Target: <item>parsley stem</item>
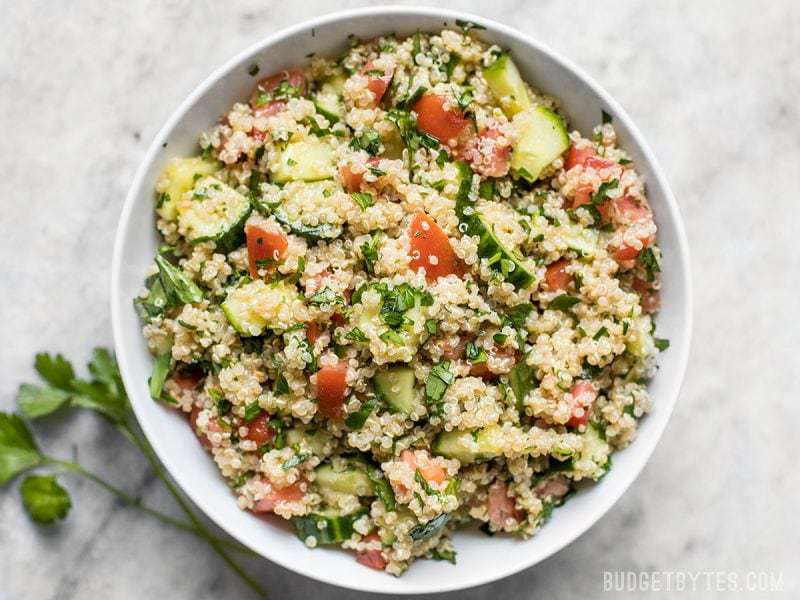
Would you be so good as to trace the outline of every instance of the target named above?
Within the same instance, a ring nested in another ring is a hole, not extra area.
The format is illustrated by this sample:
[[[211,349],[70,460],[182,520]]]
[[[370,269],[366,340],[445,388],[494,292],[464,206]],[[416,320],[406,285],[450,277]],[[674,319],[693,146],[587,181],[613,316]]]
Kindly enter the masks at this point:
[[[169,516],[142,503],[140,498],[133,496],[110,483],[99,476],[86,469],[77,462],[61,460],[50,456],[45,456],[45,464],[62,467],[69,472],[77,474],[93,482],[106,490],[126,504],[133,506],[152,516],[162,522],[197,536],[201,536],[200,532],[192,525]],[[234,550],[255,554],[251,549],[229,540],[219,539],[220,543]]]
[[[203,525],[191,507],[163,468],[155,453],[147,440],[137,434],[127,421],[116,422],[117,429],[144,454],[154,472],[162,482],[202,537],[207,541],[212,548],[247,585],[262,598],[267,596],[263,587],[250,576],[234,559],[229,556],[218,539],[211,535]]]

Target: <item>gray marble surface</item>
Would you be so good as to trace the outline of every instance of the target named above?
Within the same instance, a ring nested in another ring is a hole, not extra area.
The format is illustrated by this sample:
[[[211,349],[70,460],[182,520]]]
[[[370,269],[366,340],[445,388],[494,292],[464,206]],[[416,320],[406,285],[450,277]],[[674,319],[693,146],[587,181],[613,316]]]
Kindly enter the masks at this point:
[[[614,597],[601,591],[603,570],[725,571],[740,574],[762,570],[783,575],[783,593],[719,593],[705,589],[662,597],[800,597],[800,523],[796,501],[800,497],[798,416],[800,257],[797,248],[800,153],[800,62],[797,58],[800,6],[796,1],[642,2],[511,2],[456,2],[452,5],[517,26],[584,66],[626,107],[650,141],[670,179],[686,220],[694,262],[696,314],[692,359],[681,401],[653,458],[633,487],[606,517],[578,541],[535,568],[495,584],[447,596],[454,599]],[[72,2],[22,2],[0,1],[0,178],[3,188],[0,239],[0,310],[5,326],[0,347],[0,407],[11,410],[19,383],[33,378],[32,355],[40,349],[60,351],[82,363],[94,345],[111,345],[108,298],[111,246],[123,198],[151,137],[180,101],[210,70],[261,37],[309,17],[360,2]],[[23,514],[15,487],[0,489],[0,599],[249,598],[249,592],[207,548],[133,510],[124,508],[92,484],[67,478],[75,506],[68,520],[51,530],[34,526]],[[83,462],[168,512],[176,507],[149,474],[141,458],[93,415],[66,415],[36,427],[48,450],[65,455],[77,443]],[[248,567],[272,590],[272,598],[366,598],[288,572],[263,560],[252,560]]]

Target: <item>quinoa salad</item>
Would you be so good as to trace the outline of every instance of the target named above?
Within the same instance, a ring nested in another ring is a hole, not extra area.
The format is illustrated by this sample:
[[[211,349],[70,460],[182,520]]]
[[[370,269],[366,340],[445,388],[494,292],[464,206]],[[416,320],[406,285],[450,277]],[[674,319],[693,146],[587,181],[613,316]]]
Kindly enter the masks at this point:
[[[651,403],[646,386],[668,341],[655,337],[654,313],[658,312],[661,255],[642,177],[617,141],[612,118],[603,111],[593,132],[571,131],[556,97],[545,96],[524,81],[508,52],[481,41],[469,22],[456,28],[406,37],[385,36],[366,42],[351,37],[347,53],[337,59],[309,57],[306,65],[268,75],[252,64],[253,91],[200,137],[196,156],[170,158],[155,185],[157,227],[163,240],[142,293],[135,301],[155,364],[149,385],[152,398],[182,413],[218,467],[241,509],[288,520],[306,546],[339,545],[366,566],[399,576],[417,557],[456,562],[452,533],[474,525],[489,534],[531,537],[572,493],[603,478],[612,466],[612,452],[629,444]]]

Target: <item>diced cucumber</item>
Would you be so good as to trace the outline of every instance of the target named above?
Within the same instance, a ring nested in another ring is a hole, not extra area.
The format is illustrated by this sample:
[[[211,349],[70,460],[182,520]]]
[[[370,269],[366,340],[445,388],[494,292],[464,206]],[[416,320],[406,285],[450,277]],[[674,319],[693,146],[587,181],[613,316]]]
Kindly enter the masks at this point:
[[[375,496],[374,487],[366,472],[366,465],[357,461],[349,462],[345,469],[337,472],[329,462],[320,466],[315,470],[316,476],[315,482],[320,487],[333,492],[363,496]]]
[[[432,444],[432,449],[435,454],[449,458],[454,458],[463,463],[469,463],[499,457],[502,453],[502,429],[497,425],[491,425],[479,430],[467,431],[456,430],[439,434]]]
[[[191,243],[214,241],[219,251],[228,252],[243,242],[243,232],[245,223],[251,212],[251,204],[245,196],[213,177],[207,177],[197,181],[192,193],[194,201],[178,216],[179,229]]]
[[[491,65],[483,70],[483,75],[492,93],[501,105],[504,112],[510,117],[531,107],[531,101],[525,84],[516,66],[508,54],[503,54]]]
[[[230,291],[221,306],[222,310],[229,322],[237,332],[244,336],[257,336],[262,334],[267,327],[276,328],[275,318],[281,311],[284,305],[294,300],[298,296],[295,288],[282,282],[267,284],[262,280],[256,280],[245,284]]]
[[[388,366],[377,371],[373,379],[376,391],[385,402],[395,410],[405,414],[411,414],[418,403],[415,387],[416,381],[414,370],[410,367],[398,364]]]
[[[339,121],[344,116],[344,106],[341,100],[345,79],[344,74],[337,74],[326,81],[322,84],[314,99],[316,110],[332,123]]]
[[[329,144],[317,137],[312,136],[303,140],[289,143],[283,150],[278,152],[271,170],[271,180],[275,183],[284,183],[290,181],[317,181],[332,178],[334,169],[333,150]]]
[[[571,225],[558,232],[565,241],[568,248],[578,253],[579,256],[588,257],[594,256],[597,250],[599,239],[599,232],[595,229],[582,227],[579,225]]]
[[[157,189],[161,194],[156,211],[161,217],[169,221],[175,220],[177,216],[177,204],[188,190],[192,189],[197,178],[211,175],[219,170],[219,164],[215,161],[198,156],[185,158],[173,158],[167,164],[157,184]]]
[[[583,440],[583,447],[578,453],[577,457],[572,462],[578,466],[586,463],[586,461],[591,461],[595,466],[590,476],[594,479],[598,479],[604,476],[610,468],[610,458],[611,450],[599,425],[591,421],[587,426],[586,430],[581,436]]]
[[[655,352],[655,347],[651,331],[652,325],[651,319],[647,315],[643,315],[635,319],[632,319],[627,333],[626,348],[629,354],[638,359],[642,359]]]
[[[315,538],[317,545],[340,543],[350,538],[353,534],[353,525],[355,521],[366,513],[366,509],[362,508],[355,512],[344,516],[337,510],[329,509],[299,517],[294,517],[292,521],[298,538],[304,542],[309,537]]]
[[[325,457],[331,452],[325,448],[331,448],[332,435],[326,431],[321,429],[311,432],[294,429],[290,429],[285,431],[285,437],[286,445],[290,446],[304,442],[316,457]]]
[[[544,169],[569,148],[570,141],[566,127],[561,117],[545,106],[539,105],[516,115],[513,120],[512,125],[516,130],[518,137],[512,151],[510,162],[511,169],[519,176],[531,182],[536,181]]]

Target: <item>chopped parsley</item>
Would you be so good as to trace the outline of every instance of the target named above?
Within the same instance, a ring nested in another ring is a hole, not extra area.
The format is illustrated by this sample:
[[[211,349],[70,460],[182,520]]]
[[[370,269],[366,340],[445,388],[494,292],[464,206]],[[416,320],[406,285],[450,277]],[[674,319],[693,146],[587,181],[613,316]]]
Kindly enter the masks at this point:
[[[638,259],[639,264],[645,269],[646,275],[647,282],[653,282],[656,278],[655,274],[661,271],[659,262],[653,249],[648,247],[643,249],[639,254]]]
[[[667,339],[654,337],[654,343],[656,347],[659,351],[665,351],[670,345],[670,341]]]
[[[465,352],[466,358],[473,364],[477,364],[486,362],[489,358],[485,349],[471,342],[466,345]]]
[[[467,21],[456,19],[456,25],[461,28],[465,36],[469,31],[474,30],[483,30],[487,29],[483,26],[470,21]]]
[[[437,405],[441,400],[447,389],[454,380],[454,376],[450,370],[450,361],[445,360],[439,363],[432,368],[426,381],[425,390],[425,397],[429,405]]]
[[[568,294],[562,294],[553,299],[549,305],[548,308],[555,310],[560,310],[565,311],[569,309],[576,304],[580,303],[580,299],[576,297],[572,296]]]
[[[365,342],[369,340],[366,335],[359,327],[353,327],[344,337],[348,340],[356,342]]]
[[[352,191],[351,196],[361,209],[364,210],[374,205],[374,200],[371,194],[367,193],[353,192]]]
[[[361,408],[357,411],[348,415],[345,420],[345,424],[349,429],[358,430],[362,428],[369,415],[374,411],[378,404],[377,399],[371,398],[362,404]]]
[[[358,150],[362,150],[373,156],[375,156],[379,154],[381,146],[381,137],[373,128],[365,127],[359,135],[354,136],[349,144],[351,149]]]

